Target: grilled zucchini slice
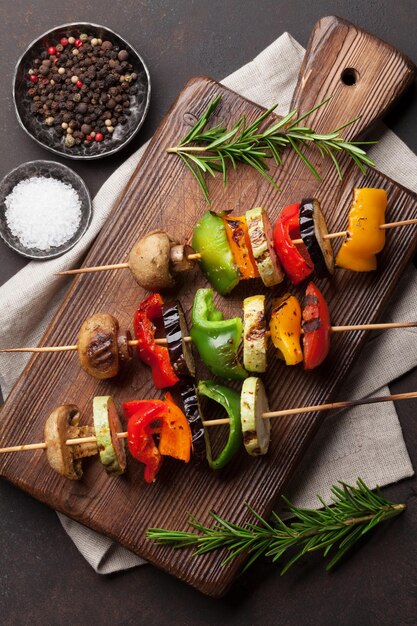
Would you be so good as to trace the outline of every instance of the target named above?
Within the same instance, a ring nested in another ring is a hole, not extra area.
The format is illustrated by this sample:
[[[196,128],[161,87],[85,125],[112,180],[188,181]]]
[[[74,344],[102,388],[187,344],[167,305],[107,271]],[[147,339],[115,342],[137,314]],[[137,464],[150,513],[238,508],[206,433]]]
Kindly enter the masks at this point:
[[[252,372],[262,373],[266,371],[267,360],[267,343],[266,332],[265,309],[265,295],[258,295],[244,299],[243,304],[243,316],[244,320],[243,337],[243,356],[245,369]]]
[[[279,262],[278,258],[273,247],[273,243],[272,228],[267,215],[263,208],[259,207],[250,210],[246,212],[246,217],[249,235],[253,256],[257,265],[263,283],[268,287],[276,285],[282,282],[284,278]]]
[[[248,453],[253,456],[257,456],[266,454],[268,450],[270,439],[270,420],[262,417],[263,413],[269,411],[268,402],[264,386],[261,380],[256,377],[249,377],[243,383],[241,395],[241,418],[243,439],[245,448]]]

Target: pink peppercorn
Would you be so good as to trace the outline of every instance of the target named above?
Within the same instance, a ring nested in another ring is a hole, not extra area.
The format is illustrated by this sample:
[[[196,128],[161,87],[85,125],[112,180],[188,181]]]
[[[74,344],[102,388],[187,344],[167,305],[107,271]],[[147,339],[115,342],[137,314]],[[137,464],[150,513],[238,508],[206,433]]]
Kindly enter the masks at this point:
[[[29,76],[29,80],[33,83],[36,84],[38,81],[38,76],[36,74],[32,74]]]
[[[66,37],[62,37],[64,38],[61,38],[60,42],[63,47],[64,45],[64,47],[68,45],[68,43],[69,43],[67,38]]]
[[[78,48],[82,47],[83,43],[81,39],[79,39],[79,38],[75,40],[74,45],[77,49]]]
[[[103,138],[104,138],[102,133],[96,133],[95,137],[95,141],[98,141],[99,142],[103,140]]]
[[[79,88],[80,88],[84,85],[83,84],[79,79],[76,83],[76,87]]]
[[[56,49],[54,46],[50,46],[47,51],[50,56],[56,55],[57,50]]]

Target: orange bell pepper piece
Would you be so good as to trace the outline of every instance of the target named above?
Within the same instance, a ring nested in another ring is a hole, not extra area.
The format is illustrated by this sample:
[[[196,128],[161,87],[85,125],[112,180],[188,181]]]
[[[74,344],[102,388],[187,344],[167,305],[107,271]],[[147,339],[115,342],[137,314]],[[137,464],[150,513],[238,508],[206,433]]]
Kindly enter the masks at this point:
[[[246,219],[244,216],[237,217],[233,216],[223,217],[227,239],[230,246],[235,263],[238,268],[241,278],[246,279],[259,277],[259,272],[253,255],[249,237]]]
[[[165,400],[167,408],[167,413],[162,422],[160,434],[159,453],[164,456],[170,456],[188,463],[190,459],[192,440],[191,430],[185,415],[175,403],[170,393],[166,393]]]

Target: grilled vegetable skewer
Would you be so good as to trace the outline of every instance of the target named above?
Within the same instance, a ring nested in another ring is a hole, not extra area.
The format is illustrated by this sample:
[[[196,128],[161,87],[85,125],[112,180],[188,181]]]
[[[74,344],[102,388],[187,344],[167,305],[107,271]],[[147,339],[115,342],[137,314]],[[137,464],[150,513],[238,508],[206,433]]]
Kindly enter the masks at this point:
[[[289,365],[295,365],[303,361],[305,370],[317,367],[325,358],[330,346],[330,333],[341,332],[416,327],[417,322],[382,323],[339,326],[331,326],[327,305],[321,293],[311,282],[307,288],[303,311],[303,321],[301,325],[301,308],[295,296],[286,294],[273,302],[269,331],[266,330],[265,313],[265,297],[261,295],[246,298],[243,303],[243,328],[241,318],[224,319],[222,313],[214,306],[212,289],[201,289],[197,291],[192,315],[191,337],[187,333],[185,318],[179,302],[165,305],[159,294],[154,294],[141,303],[135,314],[134,325],[137,339],[131,340],[129,331],[121,335],[117,320],[109,314],[98,313],[85,320],[81,327],[77,345],[12,348],[1,349],[0,352],[31,352],[35,353],[77,351],[83,368],[87,373],[100,380],[111,378],[119,373],[121,366],[132,359],[132,347],[137,347],[140,358],[152,368],[154,384],[159,388],[169,387],[181,380],[192,380],[195,375],[195,365],[189,342],[194,342],[203,361],[213,374],[225,378],[241,380],[247,377],[248,372],[262,373],[266,371],[267,338],[270,336],[279,357]],[[155,338],[156,328],[153,321],[156,317],[164,320],[166,338]],[[239,348],[243,337],[243,367],[239,360]],[[304,355],[301,345],[303,339]]]
[[[165,231],[154,231],[137,241],[130,252],[128,262],[106,266],[65,271],[59,274],[73,274],[110,269],[130,269],[136,281],[143,287],[151,291],[162,291],[173,288],[176,279],[181,273],[192,269],[196,261],[200,261],[202,271],[215,289],[222,295],[228,294],[241,280],[260,276],[266,286],[278,285],[284,278],[280,262],[293,285],[306,279],[315,270],[319,277],[329,277],[333,274],[335,265],[333,250],[329,240],[338,237],[345,237],[336,259],[337,266],[356,271],[373,271],[376,267],[376,255],[385,245],[385,229],[417,223],[417,218],[385,224],[385,212],[387,205],[387,194],[383,189],[361,188],[354,190],[348,230],[329,234],[318,200],[311,198],[282,209],[276,221],[273,232],[265,210],[259,207],[247,211],[245,216],[230,216],[228,211],[220,213],[207,211],[196,224],[192,240],[193,248],[176,243]]]
[[[76,405],[61,405],[52,412],[45,425],[45,442],[18,445],[0,448],[0,454],[40,450],[45,450],[51,467],[60,474],[71,480],[78,480],[82,477],[81,459],[96,454],[102,448],[102,461],[109,458],[107,446],[102,447],[102,438],[100,434],[94,435],[94,428],[87,426],[79,426],[80,411]],[[253,377],[245,380],[240,401],[240,413],[242,421],[243,438],[246,450],[252,455],[266,454],[269,444],[270,420],[279,417],[284,417],[306,413],[349,408],[361,405],[417,399],[417,392],[411,392],[330,403],[272,411],[268,410],[266,395],[262,383],[259,379]],[[119,475],[125,468],[124,445],[120,442],[129,437],[129,432],[114,431],[117,424],[120,428],[119,418],[108,414],[108,424],[103,422],[105,432],[109,433],[112,444],[117,448],[109,455],[114,459],[111,463],[103,462],[105,469],[111,475]],[[229,446],[222,459],[221,466],[231,459],[230,450],[237,451],[237,443],[240,439],[240,428],[235,410],[233,417],[201,421],[203,428],[234,423],[234,434],[229,436]],[[142,400],[123,405],[144,405],[148,407],[159,403],[164,404],[162,401]],[[199,384],[206,387],[213,398],[219,386],[209,381]],[[97,405],[111,407],[113,402],[110,397],[97,398]],[[222,403],[225,407],[228,400],[228,391],[237,393],[222,386],[223,398]],[[215,468],[216,463],[210,462],[211,467]]]

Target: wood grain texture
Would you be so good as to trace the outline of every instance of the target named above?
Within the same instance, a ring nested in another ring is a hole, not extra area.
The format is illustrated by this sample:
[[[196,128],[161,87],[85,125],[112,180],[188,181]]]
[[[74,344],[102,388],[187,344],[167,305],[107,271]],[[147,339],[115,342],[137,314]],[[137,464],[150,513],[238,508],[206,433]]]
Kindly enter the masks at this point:
[[[221,568],[222,554],[213,554],[194,559],[188,551],[177,552],[147,542],[144,535],[149,525],[185,529],[188,510],[206,522],[211,509],[240,523],[249,518],[242,504],[247,501],[262,514],[267,516],[325,416],[310,414],[273,422],[271,447],[267,458],[251,459],[243,452],[220,474],[201,472],[168,459],[155,486],[144,485],[141,466],[129,458],[127,475],[111,481],[105,474],[96,458],[86,461],[84,478],[78,483],[67,481],[50,470],[43,451],[1,457],[0,474],[37,498],[77,520],[108,535],[165,570],[208,594],[218,596],[225,592],[237,572],[239,561]],[[165,148],[174,144],[217,93],[224,95],[215,117],[229,122],[244,112],[251,121],[263,110],[209,79],[201,78],[192,80],[181,93],[159,129],[86,260],[87,265],[123,262],[136,238],[154,228],[163,228],[182,239],[190,237],[195,220],[207,209],[194,180],[175,156],[165,154]],[[333,94],[331,111],[326,107],[315,114],[314,125],[327,130],[369,110],[365,124],[358,125],[356,132],[363,132],[403,90],[414,70],[401,54],[367,34],[336,18],[326,18],[317,24],[294,100],[302,110]],[[73,401],[80,406],[86,423],[91,423],[91,402],[94,395],[111,394],[120,402],[137,397],[158,397],[148,369],[136,360],[116,381],[95,381],[80,370],[76,357],[71,353],[60,355],[35,355],[2,408],[0,423],[0,442],[2,446],[42,440],[45,419],[57,404]],[[219,180],[209,182],[214,209],[232,208],[237,215],[256,205],[264,205],[273,221],[283,206],[312,194],[320,199],[331,231],[344,229],[354,186],[385,187],[389,200],[388,221],[417,216],[417,197],[376,171],[364,175],[343,161],[344,179],[341,184],[329,163],[318,163],[323,178],[319,183],[293,154],[287,153],[282,169],[275,171],[281,189],[279,193],[249,168],[241,166],[237,175],[231,173],[226,191]],[[359,274],[338,270],[332,281],[317,281],[329,302],[333,324],[343,325],[378,321],[395,284],[414,251],[417,239],[414,226],[387,233],[387,244],[380,257],[377,273]],[[107,311],[118,317],[122,326],[130,327],[135,306],[145,295],[127,271],[79,276],[71,282],[69,292],[42,341],[44,345],[75,343],[81,322],[94,311]],[[333,338],[331,354],[322,368],[307,375],[299,368],[286,368],[270,350],[268,372],[264,377],[272,409],[330,401],[363,345],[364,333],[340,333]],[[340,67],[352,66],[352,57],[362,64],[363,49],[373,59],[370,86],[388,80],[390,92],[368,89],[340,84]],[[251,293],[266,293],[268,301],[287,290],[288,284],[268,291],[257,282],[239,286],[227,299],[216,298],[226,316],[240,315],[242,298]],[[197,269],[191,279],[177,289],[189,320],[195,289],[207,285]],[[217,446],[225,433],[221,429],[210,435]],[[200,363],[197,376],[208,376]],[[301,296],[302,289],[290,289]]]

